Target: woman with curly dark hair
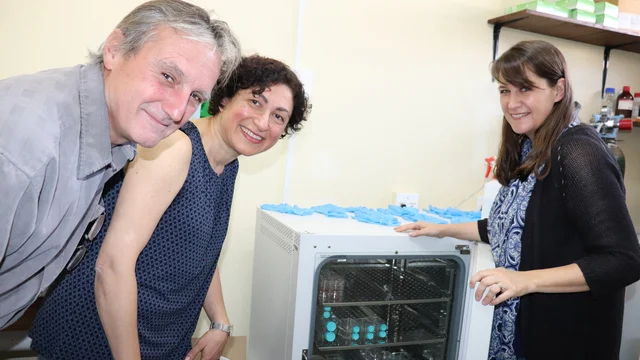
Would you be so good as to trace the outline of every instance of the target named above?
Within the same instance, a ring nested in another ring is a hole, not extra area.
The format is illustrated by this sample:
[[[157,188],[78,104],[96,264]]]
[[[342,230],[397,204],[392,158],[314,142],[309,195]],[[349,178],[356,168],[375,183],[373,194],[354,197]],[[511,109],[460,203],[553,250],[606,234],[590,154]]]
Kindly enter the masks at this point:
[[[200,352],[203,359],[218,359],[231,332],[231,326],[225,309],[217,263],[226,234],[240,155],[251,156],[267,151],[280,139],[301,129],[310,108],[303,86],[292,70],[281,62],[260,56],[245,57],[226,85],[215,89],[209,106],[211,116],[188,123],[153,149],[138,148],[138,155],[125,171],[105,186],[104,200],[106,219],[103,228],[87,236],[80,246],[87,249],[84,261],[69,263],[68,272],[50,290],[31,330],[32,347],[47,359],[194,359]],[[203,306],[212,324],[211,329],[191,349],[191,339]],[[180,91],[180,83],[176,81],[171,90]],[[150,118],[160,119],[158,114],[149,114]]]

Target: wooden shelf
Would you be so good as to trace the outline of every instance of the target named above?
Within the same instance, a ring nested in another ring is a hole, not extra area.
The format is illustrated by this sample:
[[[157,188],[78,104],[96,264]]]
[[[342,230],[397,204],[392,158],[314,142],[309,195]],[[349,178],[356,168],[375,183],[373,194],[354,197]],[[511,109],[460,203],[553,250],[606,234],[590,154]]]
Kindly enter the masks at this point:
[[[490,19],[488,23],[494,25],[493,59],[496,59],[499,37],[501,28],[505,27],[564,39],[604,47],[604,60],[602,94],[604,93],[610,50],[615,49],[636,53],[640,53],[640,33],[607,27],[600,25],[551,15],[531,10],[523,10],[514,13]]]
[[[555,16],[530,10],[525,10],[488,20],[489,24],[498,25],[539,34],[561,38],[603,47],[609,47],[632,52],[640,53],[640,34],[630,31],[606,27],[598,24],[594,24]]]

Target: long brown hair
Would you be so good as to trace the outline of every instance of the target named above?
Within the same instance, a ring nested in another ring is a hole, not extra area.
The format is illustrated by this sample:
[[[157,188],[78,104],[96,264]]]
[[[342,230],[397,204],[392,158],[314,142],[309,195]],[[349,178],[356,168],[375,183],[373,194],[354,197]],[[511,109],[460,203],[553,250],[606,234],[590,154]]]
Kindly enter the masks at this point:
[[[495,176],[502,185],[507,185],[511,180],[516,178],[523,179],[533,172],[539,180],[544,179],[550,170],[550,160],[552,147],[562,132],[572,120],[572,115],[574,108],[572,89],[568,76],[565,58],[557,48],[548,42],[537,41],[521,41],[507,51],[492,64],[491,72],[494,79],[502,84],[509,84],[520,88],[525,87],[534,88],[534,84],[527,76],[527,70],[539,77],[545,79],[550,87],[556,86],[559,80],[564,78],[566,83],[564,97],[553,105],[552,111],[535,132],[531,151],[524,162],[521,161],[521,148],[526,135],[515,133],[504,116],[503,118],[502,135],[495,171]]]

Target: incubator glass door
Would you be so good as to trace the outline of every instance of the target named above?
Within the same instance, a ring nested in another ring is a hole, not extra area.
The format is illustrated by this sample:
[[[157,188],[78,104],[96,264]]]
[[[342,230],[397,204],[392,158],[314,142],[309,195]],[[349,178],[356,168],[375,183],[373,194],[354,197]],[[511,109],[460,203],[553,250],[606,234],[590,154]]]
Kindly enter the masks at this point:
[[[330,258],[317,270],[316,277],[317,282],[314,320],[312,326],[312,360],[447,360],[456,358],[464,295],[464,263],[453,256],[440,257],[425,256],[406,258]]]

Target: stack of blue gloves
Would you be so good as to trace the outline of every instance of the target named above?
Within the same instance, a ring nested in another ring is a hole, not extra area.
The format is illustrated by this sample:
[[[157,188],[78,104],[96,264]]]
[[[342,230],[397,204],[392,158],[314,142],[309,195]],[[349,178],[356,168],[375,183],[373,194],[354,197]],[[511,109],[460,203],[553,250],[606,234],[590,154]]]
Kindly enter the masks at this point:
[[[423,213],[421,213],[419,209],[415,208],[407,207],[403,207],[390,205],[387,209],[378,209],[378,211],[383,212],[403,218],[405,220],[412,222],[423,221],[431,223],[440,224],[445,224],[449,222],[447,220],[439,217]]]
[[[449,223],[454,223],[452,224],[470,222],[479,220],[481,217],[481,212],[475,211],[465,211],[449,207],[445,209],[435,207],[430,205],[428,210],[426,209],[423,211],[434,214],[442,218],[449,220]]]
[[[361,222],[389,226],[396,226],[400,225],[400,222],[395,216],[364,207],[359,207],[357,208],[350,208],[354,214],[354,219]]]
[[[292,206],[285,204],[276,205],[270,204],[261,205],[261,209],[269,211],[284,213],[301,216],[307,216],[312,214],[315,212],[311,209],[300,208],[296,205]]]
[[[363,207],[340,207],[332,204],[328,204],[306,208],[301,208],[296,205],[292,206],[287,204],[266,204],[261,206],[261,209],[271,211],[301,216],[306,216],[317,213],[333,218],[352,218],[360,222],[390,226],[396,226],[400,225],[399,217],[407,221],[413,222],[420,221],[437,224],[458,223],[477,221],[481,218],[481,213],[472,211],[464,211],[450,207],[445,209],[430,206],[422,212],[417,208],[403,207],[390,205],[387,209],[382,208],[374,209]]]
[[[319,206],[315,206],[310,209],[313,211],[322,214],[328,217],[339,218],[348,218],[349,216],[347,213],[346,209],[330,204]]]

